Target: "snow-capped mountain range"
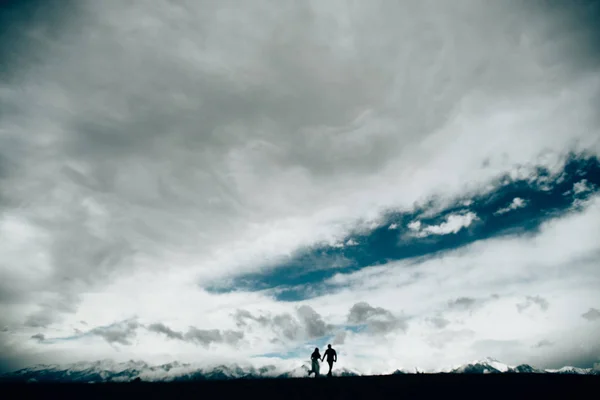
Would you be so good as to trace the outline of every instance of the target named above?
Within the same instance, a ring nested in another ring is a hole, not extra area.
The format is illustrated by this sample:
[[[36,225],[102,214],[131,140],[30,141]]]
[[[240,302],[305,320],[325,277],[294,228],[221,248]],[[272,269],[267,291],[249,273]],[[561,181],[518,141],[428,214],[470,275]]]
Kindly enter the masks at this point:
[[[483,360],[477,360],[457,367],[453,367],[432,371],[410,370],[396,370],[393,374],[416,373],[449,373],[472,374],[517,373],[535,373],[542,374],[546,373],[565,374],[588,375],[600,375],[600,370],[589,368],[579,368],[571,366],[566,366],[559,369],[538,369],[527,364],[513,365],[505,364],[495,359],[489,357]]]
[[[308,365],[302,365],[289,371],[282,371],[273,365],[268,365],[260,368],[252,367],[244,367],[234,364],[228,366],[224,365],[216,367],[202,368],[190,364],[175,362],[161,365],[153,366],[141,361],[131,361],[119,363],[108,360],[91,362],[83,362],[65,365],[38,365],[6,374],[0,376],[0,380],[6,381],[37,382],[84,382],[89,383],[112,382],[130,382],[135,380],[148,381],[172,381],[176,382],[202,380],[276,378],[297,378],[308,377]],[[447,368],[436,371],[406,370],[397,370],[391,374],[438,373],[482,374],[495,373],[544,373],[594,375],[600,375],[600,370],[579,368],[568,366],[558,369],[537,369],[525,364],[514,366],[507,365],[491,358],[479,360],[454,368]],[[360,376],[360,372],[342,368],[334,369],[334,376]]]
[[[262,367],[242,366],[235,364],[212,367],[201,367],[187,363],[174,362],[165,364],[152,366],[142,361],[132,361],[118,363],[110,360],[101,360],[92,362],[83,362],[61,365],[51,365],[41,364],[0,375],[0,381],[53,382],[84,382],[89,383],[112,382],[129,382],[138,378],[143,381],[167,382],[172,381],[177,382],[207,380],[242,379],[275,378],[292,378],[307,377],[309,369],[306,364],[285,372],[273,365],[267,365]],[[334,371],[334,376],[358,376],[357,372],[344,368],[340,368]]]

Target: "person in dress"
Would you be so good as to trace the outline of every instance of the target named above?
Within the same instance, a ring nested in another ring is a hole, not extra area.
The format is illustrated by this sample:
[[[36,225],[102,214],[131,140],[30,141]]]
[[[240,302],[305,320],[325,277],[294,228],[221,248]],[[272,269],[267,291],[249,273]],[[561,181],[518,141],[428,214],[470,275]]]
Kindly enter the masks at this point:
[[[311,356],[311,360],[312,368],[308,373],[309,377],[312,373],[315,373],[315,377],[319,377],[320,371],[320,364],[321,356],[318,348],[315,348],[315,349]]]

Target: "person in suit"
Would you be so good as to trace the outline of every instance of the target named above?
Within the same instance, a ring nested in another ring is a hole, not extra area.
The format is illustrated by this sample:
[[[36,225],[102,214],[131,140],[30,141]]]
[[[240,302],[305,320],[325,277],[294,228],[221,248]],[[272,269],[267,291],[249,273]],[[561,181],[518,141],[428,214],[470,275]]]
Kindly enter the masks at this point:
[[[327,358],[327,362],[329,366],[329,370],[327,376],[330,377],[332,376],[332,367],[334,362],[337,362],[337,354],[335,350],[331,347],[331,344],[328,344],[328,348],[325,352],[322,358],[322,360],[326,358]]]

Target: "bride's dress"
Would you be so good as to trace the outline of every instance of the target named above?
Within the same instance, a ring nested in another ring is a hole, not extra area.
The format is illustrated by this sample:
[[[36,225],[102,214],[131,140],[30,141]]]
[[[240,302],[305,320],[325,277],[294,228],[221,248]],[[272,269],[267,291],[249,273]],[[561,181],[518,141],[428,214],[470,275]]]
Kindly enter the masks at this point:
[[[315,358],[316,359],[312,359],[312,372],[313,372],[317,375],[319,375],[320,371],[320,365],[319,360]]]

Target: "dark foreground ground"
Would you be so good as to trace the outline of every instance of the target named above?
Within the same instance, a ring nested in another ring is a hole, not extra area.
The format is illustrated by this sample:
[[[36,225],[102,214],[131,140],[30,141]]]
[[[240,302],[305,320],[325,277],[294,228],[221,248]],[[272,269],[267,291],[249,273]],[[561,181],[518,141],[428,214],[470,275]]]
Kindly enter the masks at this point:
[[[581,399],[597,398],[600,388],[600,376],[554,375],[519,374],[511,375],[422,375],[406,375],[304,379],[269,379],[222,381],[204,381],[189,383],[153,383],[61,384],[15,384],[7,383],[0,385],[0,397],[7,399],[39,398],[48,399],[76,398],[81,399],[143,399],[156,398],[167,399],[194,398],[198,399],[213,398],[236,398],[245,400],[283,399],[379,399],[383,398],[404,399],[417,399],[428,398],[447,399],[454,398],[465,399],[469,398],[486,399],[496,398],[509,399],[540,399],[544,398]]]

